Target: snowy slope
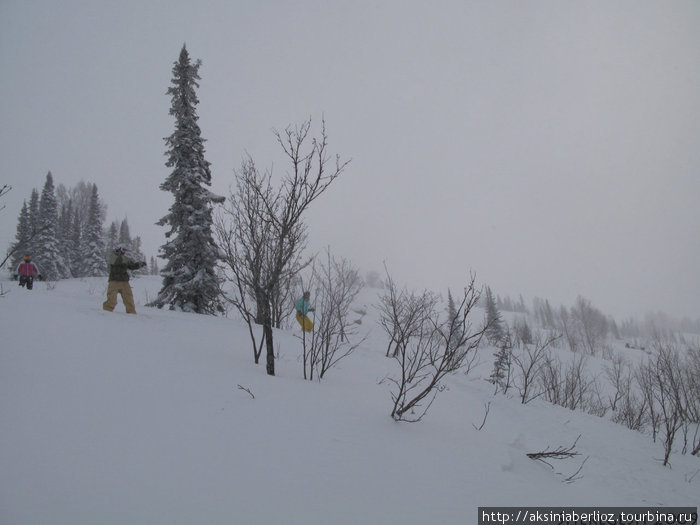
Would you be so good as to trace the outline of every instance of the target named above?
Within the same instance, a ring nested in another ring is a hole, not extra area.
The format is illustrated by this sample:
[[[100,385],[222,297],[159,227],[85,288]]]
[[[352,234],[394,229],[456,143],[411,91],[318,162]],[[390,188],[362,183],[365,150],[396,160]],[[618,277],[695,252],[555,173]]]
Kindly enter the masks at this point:
[[[365,344],[326,376],[322,383],[303,381],[299,342],[292,332],[278,332],[279,357],[276,377],[265,376],[264,365],[254,365],[246,328],[233,320],[149,309],[142,305],[160,289],[160,279],[149,277],[133,281],[139,315],[127,317],[120,302],[114,314],[100,310],[107,284],[101,279],[61,281],[52,289],[40,282],[31,293],[4,281],[6,296],[0,299],[0,521],[2,525],[125,524],[351,524],[477,523],[477,506],[554,505],[603,506],[696,506],[700,499],[699,458],[674,454],[671,469],[660,466],[661,447],[646,436],[599,418],[534,401],[524,407],[515,399],[492,395],[492,386],[485,381],[492,361],[490,350],[484,350],[483,365],[467,375],[454,375],[422,423],[395,423],[389,416],[391,402],[387,384],[379,382],[395,365],[383,356],[385,345],[381,330],[373,321],[376,292],[364,289],[360,301],[368,312],[361,327],[370,334]],[[579,434],[578,457],[555,463],[556,470],[527,458],[524,454],[573,443]],[[576,471],[587,456],[580,480],[567,485],[562,479]],[[492,405],[484,428],[478,432],[486,402]]]

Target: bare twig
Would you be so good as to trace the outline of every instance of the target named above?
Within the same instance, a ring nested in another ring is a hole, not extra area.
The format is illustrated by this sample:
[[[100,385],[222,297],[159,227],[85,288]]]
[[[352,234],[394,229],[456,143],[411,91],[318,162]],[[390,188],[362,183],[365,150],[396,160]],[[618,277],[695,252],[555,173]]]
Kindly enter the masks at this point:
[[[581,471],[585,463],[589,458],[589,456],[587,456],[576,471],[565,479],[564,482],[568,483],[572,483],[580,479],[582,479],[582,476],[578,476],[578,475]]]
[[[472,425],[477,431],[481,431],[485,424],[488,416],[489,414],[491,401],[484,404],[485,408],[485,411],[483,419],[479,427],[475,426],[477,425],[472,424]]]
[[[239,390],[242,390],[246,392],[250,395],[252,399],[256,399],[254,395],[249,388],[245,388],[239,384],[237,386]]]

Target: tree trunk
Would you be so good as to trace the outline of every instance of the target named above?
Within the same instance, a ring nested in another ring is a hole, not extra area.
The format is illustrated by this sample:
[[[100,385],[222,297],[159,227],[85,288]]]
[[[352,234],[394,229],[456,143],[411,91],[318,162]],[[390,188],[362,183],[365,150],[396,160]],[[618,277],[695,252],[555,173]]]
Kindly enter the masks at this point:
[[[269,297],[266,297],[264,302],[263,329],[267,352],[266,370],[268,375],[275,376],[275,362],[273,338],[271,307]]]

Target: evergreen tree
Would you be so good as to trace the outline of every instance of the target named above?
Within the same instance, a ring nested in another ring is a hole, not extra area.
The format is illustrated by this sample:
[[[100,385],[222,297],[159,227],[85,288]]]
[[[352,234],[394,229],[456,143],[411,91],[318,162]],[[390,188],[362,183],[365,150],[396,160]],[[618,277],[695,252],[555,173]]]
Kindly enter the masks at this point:
[[[211,185],[210,163],[204,159],[204,140],[201,136],[196,108],[199,101],[194,90],[198,87],[200,60],[192,63],[184,45],[178,61],[174,63],[172,84],[167,93],[173,98],[170,112],[175,118],[175,131],[166,139],[168,160],[166,166],[174,169],[159,188],[173,194],[174,202],[169,211],[157,224],[171,227],[166,234],[167,241],[160,249],[161,256],[167,263],[162,272],[163,284],[158,296],[150,305],[160,308],[167,306],[171,309],[208,314],[224,311],[219,290],[219,281],[215,269],[219,257],[212,235],[212,208],[214,202],[222,202],[224,198],[213,195],[206,187]]]
[[[17,268],[25,254],[29,252],[31,237],[31,228],[29,216],[29,209],[25,200],[19,215],[15,239],[16,239],[11,248],[14,252],[12,259],[12,268],[13,272]]]
[[[31,238],[29,242],[29,246],[25,249],[29,254],[33,255],[37,252],[38,242],[38,235],[40,228],[39,210],[40,200],[40,195],[38,190],[34,188],[31,194],[29,204],[29,229],[31,233]]]
[[[130,231],[127,219],[126,218],[121,221],[119,231],[118,242],[125,245],[130,246],[132,241],[130,234]]]
[[[449,343],[451,349],[455,349],[455,348],[463,338],[463,333],[460,329],[457,308],[450,290],[448,290],[448,315],[449,323],[448,328],[451,334]]]
[[[138,236],[131,240],[131,242],[129,245],[129,249],[132,259],[139,261],[146,261],[146,257],[142,251],[142,243],[141,238]],[[135,274],[144,275],[149,274],[147,266],[141,268],[133,271]]]
[[[82,270],[81,275],[89,277],[96,276],[102,276],[106,274],[105,245],[102,223],[103,225],[102,213],[97,186],[92,184],[92,193],[88,213],[86,229],[83,236],[83,240],[81,248],[81,260]]]
[[[158,265],[156,258],[152,256],[150,259],[149,272],[150,275],[157,275],[159,274],[159,270]]]
[[[15,240],[11,247],[12,253],[11,263],[13,271],[22,261],[25,254],[33,255],[36,251],[37,236],[39,229],[39,194],[37,190],[33,188],[30,199],[29,204],[25,201],[19,215]]]
[[[74,243],[73,228],[73,201],[69,199],[61,205],[61,210],[58,223],[57,233],[57,237],[59,245],[59,250],[62,258],[65,262],[68,268],[68,272],[70,276],[75,277],[79,275],[77,265],[77,252],[78,244]]]
[[[490,382],[496,385],[496,392],[500,387],[505,394],[510,386],[512,359],[512,343],[510,335],[506,334],[501,340],[498,352],[492,355],[495,357],[493,370],[490,376]]]
[[[119,229],[120,227],[118,221],[113,221],[110,225],[106,237],[106,257],[113,251],[114,247],[118,244],[119,240]]]
[[[35,249],[37,253],[33,254],[34,259],[40,267],[43,277],[48,280],[57,280],[68,276],[68,271],[60,252],[57,236],[58,211],[52,174],[48,172],[39,203],[39,215],[38,219],[39,227]]]
[[[490,287],[486,286],[486,321],[488,325],[486,333],[487,339],[493,344],[499,344],[504,336],[501,315],[497,307],[495,299]]]
[[[83,236],[82,235],[83,230],[78,211],[73,207],[71,224],[70,243],[72,251],[71,262],[71,269],[74,276],[80,276],[82,271],[81,258],[81,248]]]

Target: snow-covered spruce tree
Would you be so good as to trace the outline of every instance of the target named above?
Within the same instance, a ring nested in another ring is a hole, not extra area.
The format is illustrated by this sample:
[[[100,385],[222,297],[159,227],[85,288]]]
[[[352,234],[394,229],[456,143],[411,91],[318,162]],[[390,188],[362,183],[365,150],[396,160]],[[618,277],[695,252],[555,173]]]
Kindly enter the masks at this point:
[[[224,198],[213,194],[205,187],[211,185],[210,163],[204,159],[204,140],[201,136],[196,108],[199,102],[194,89],[198,87],[200,59],[193,64],[184,44],[178,61],[174,63],[172,84],[167,93],[173,98],[170,112],[175,118],[175,131],[166,139],[168,159],[165,165],[174,169],[159,188],[173,194],[174,202],[169,211],[157,224],[170,226],[170,230],[166,234],[167,242],[161,246],[160,255],[167,262],[162,271],[163,285],[156,299],[148,305],[196,313],[211,314],[224,311],[216,271],[218,253],[212,234],[212,203],[222,203]]]
[[[48,172],[39,203],[39,228],[34,249],[36,253],[32,254],[40,269],[43,278],[50,280],[57,280],[71,275],[61,255],[58,243],[57,234],[58,211],[52,174]]]
[[[80,275],[81,269],[81,257],[80,250],[83,240],[83,227],[81,223],[80,216],[75,207],[73,207],[70,235],[70,245],[73,250],[73,255],[71,259],[71,272],[76,276]]]
[[[60,205],[60,209],[57,232],[57,236],[61,257],[66,262],[70,276],[75,277],[79,275],[79,271],[77,267],[79,260],[77,252],[78,245],[73,242],[74,238],[72,234],[73,230],[73,204],[70,199]]]
[[[145,261],[146,258],[141,249],[141,238],[139,237],[131,238],[130,229],[128,224],[128,220],[126,218],[120,223],[117,242],[126,246],[129,255],[133,260],[140,261]],[[146,266],[144,268],[132,271],[135,274],[139,274],[144,275],[148,273]]]
[[[106,233],[106,251],[108,255],[111,252],[118,242],[119,236],[119,224],[117,221],[113,221],[110,225]]]
[[[501,315],[497,308],[496,301],[490,288],[487,286],[485,291],[486,299],[486,321],[487,329],[485,334],[489,342],[494,345],[498,345],[504,336],[504,332]]]
[[[96,185],[92,185],[92,193],[88,213],[88,218],[85,231],[82,237],[81,250],[81,276],[91,277],[105,275],[107,270],[105,258],[105,243],[103,231],[103,217],[97,187]]]
[[[38,231],[39,231],[38,219],[39,201],[39,194],[37,190],[33,188],[29,203],[26,207],[26,213],[23,207],[18,218],[17,230],[15,240],[10,249],[10,254],[11,258],[10,263],[12,270],[16,269],[21,262],[25,254],[34,254]]]
[[[29,213],[29,209],[26,201],[24,201],[18,219],[17,228],[15,236],[15,240],[10,249],[12,257],[12,270],[16,269],[25,253],[29,250],[32,234]]]
[[[505,395],[511,385],[511,375],[513,352],[513,345],[511,336],[508,330],[500,343],[499,351],[493,354],[495,358],[494,363],[493,370],[489,378],[490,382],[496,386],[496,393],[500,388]]]
[[[130,233],[130,229],[126,218],[122,220],[119,228],[118,243],[128,245],[130,245],[132,241]]]

